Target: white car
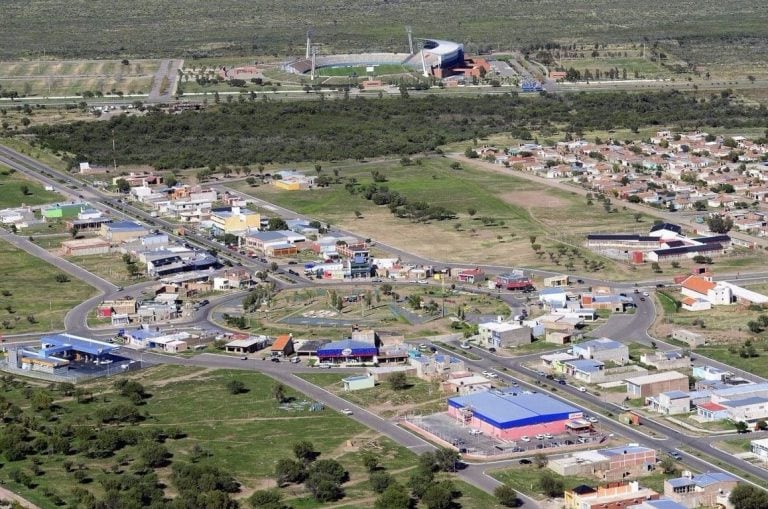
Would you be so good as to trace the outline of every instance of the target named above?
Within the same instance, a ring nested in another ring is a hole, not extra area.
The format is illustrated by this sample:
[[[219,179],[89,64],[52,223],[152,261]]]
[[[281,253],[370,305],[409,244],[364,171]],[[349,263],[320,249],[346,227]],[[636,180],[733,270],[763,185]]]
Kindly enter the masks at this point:
[[[472,435],[481,435],[483,432],[479,429],[474,429],[474,428],[469,430],[469,434]]]
[[[427,344],[423,343],[419,345],[419,349],[424,350],[426,350],[428,348]]]
[[[597,423],[598,421],[598,419],[594,417],[589,417],[587,420],[591,423]]]
[[[488,371],[482,371],[482,374],[487,377],[490,377],[492,373]]]
[[[554,438],[552,434],[548,433],[545,433],[544,435],[544,439],[550,439]]]
[[[579,392],[587,392],[587,388],[583,386],[580,386],[578,389]]]
[[[643,296],[648,297],[650,295],[649,292],[643,292]]]
[[[471,347],[472,346],[467,343],[461,343],[460,346],[460,348],[465,349],[470,349]]]
[[[490,372],[487,376],[492,379],[498,378],[498,375],[495,373]]]
[[[538,434],[534,437],[538,440],[543,440],[545,439],[545,435],[543,434]]]
[[[521,436],[520,439],[523,442],[529,442],[531,441],[530,437],[526,436]]]
[[[421,279],[423,280],[418,280],[417,283],[423,285],[427,285],[429,281]]]
[[[350,409],[346,408],[342,410],[341,413],[345,415],[353,415],[353,411]]]

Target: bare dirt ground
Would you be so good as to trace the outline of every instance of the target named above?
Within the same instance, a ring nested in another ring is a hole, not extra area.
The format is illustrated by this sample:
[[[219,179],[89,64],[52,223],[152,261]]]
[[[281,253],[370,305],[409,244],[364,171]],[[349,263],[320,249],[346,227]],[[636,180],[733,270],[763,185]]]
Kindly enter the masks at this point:
[[[0,500],[3,500],[16,502],[23,507],[29,509],[39,509],[39,506],[36,505],[7,489],[0,487]]]
[[[537,191],[516,191],[501,194],[499,197],[506,202],[515,205],[527,208],[556,208],[565,207],[569,205],[567,201],[559,197]]]

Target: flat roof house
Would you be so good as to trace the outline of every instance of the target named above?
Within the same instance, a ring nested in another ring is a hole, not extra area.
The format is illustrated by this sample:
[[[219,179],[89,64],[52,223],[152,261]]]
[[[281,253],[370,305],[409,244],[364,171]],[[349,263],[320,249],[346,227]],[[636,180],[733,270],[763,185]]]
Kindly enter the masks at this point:
[[[507,347],[515,347],[531,343],[532,331],[530,327],[518,323],[498,322],[488,322],[479,324],[478,329],[480,340],[485,346],[498,348]]]
[[[564,492],[564,509],[620,509],[647,501],[659,498],[659,494],[653,490],[640,486],[638,482],[633,481],[628,483],[616,482],[595,488],[585,485],[581,485]]]
[[[573,355],[580,358],[597,360],[605,362],[612,361],[623,365],[628,361],[629,357],[628,346],[608,338],[601,338],[584,342],[573,346]]]
[[[210,218],[214,232],[221,234],[232,234],[244,232],[251,228],[260,228],[261,216],[257,213],[248,209],[235,206],[231,207],[212,209]]]
[[[738,479],[732,475],[724,472],[708,472],[696,475],[687,475],[679,478],[667,479],[664,483],[664,496],[691,509],[702,507],[715,507],[717,496],[722,493],[730,493],[739,483]]]
[[[661,393],[671,391],[689,391],[689,380],[687,375],[674,371],[668,371],[630,378],[626,379],[627,387],[627,396],[633,399],[659,395]]]
[[[148,230],[140,224],[132,221],[118,221],[116,222],[101,224],[101,230],[100,235],[106,240],[114,244],[132,241],[149,234]]]

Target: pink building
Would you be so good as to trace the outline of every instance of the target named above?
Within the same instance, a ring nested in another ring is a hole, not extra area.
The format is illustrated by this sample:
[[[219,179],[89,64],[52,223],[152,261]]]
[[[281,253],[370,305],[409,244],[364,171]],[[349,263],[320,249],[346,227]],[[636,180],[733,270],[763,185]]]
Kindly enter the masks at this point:
[[[486,435],[506,440],[515,440],[521,437],[547,433],[560,434],[568,430],[569,423],[584,416],[580,410],[564,402],[539,393],[525,394],[513,389],[491,390],[448,399],[448,414],[469,426],[480,430]]]

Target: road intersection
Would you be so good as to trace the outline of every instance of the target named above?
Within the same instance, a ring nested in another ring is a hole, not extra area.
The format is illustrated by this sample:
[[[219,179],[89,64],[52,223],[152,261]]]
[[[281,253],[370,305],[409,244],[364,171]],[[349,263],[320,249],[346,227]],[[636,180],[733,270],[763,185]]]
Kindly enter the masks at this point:
[[[622,409],[592,394],[579,392],[575,387],[556,384],[542,378],[535,384],[529,380],[536,375],[523,365],[540,354],[509,358],[481,351],[479,360],[465,359],[465,363],[477,371],[492,370],[505,380],[515,382],[532,390],[546,389],[551,395],[592,412],[597,408],[603,415],[602,426],[638,443],[680,451],[688,464],[699,470],[724,470],[687,451],[706,455],[725,465],[732,465],[763,482],[768,481],[768,472],[710,446],[715,437],[693,437],[656,420],[645,419],[641,430],[621,424],[610,418]],[[121,348],[121,353],[132,358],[139,356],[146,363],[189,365],[220,368],[257,370],[337,410],[353,408],[353,418],[417,453],[434,449],[433,445],[400,427],[397,423],[380,417],[296,376],[311,369],[306,366],[253,360],[244,361],[232,356],[205,354],[188,357],[170,356]],[[73,187],[94,206],[118,216],[141,220],[174,236],[175,224],[154,217],[74,178],[6,147],[0,146],[0,162],[34,178],[71,194]],[[91,284],[98,290],[98,295],[74,307],[67,315],[65,323],[68,332],[83,335],[114,335],[115,328],[92,330],[87,324],[87,314],[104,298],[142,290],[153,283],[145,283],[121,290],[114,285],[50,253],[24,238],[0,230],[0,238]],[[592,333],[597,336],[605,336],[628,343],[635,342],[667,350],[679,348],[647,334],[656,317],[656,310],[651,298],[644,301],[637,299],[635,313],[614,316]],[[210,321],[211,307],[218,305],[231,305],[242,299],[243,293],[212,299],[212,305],[194,313],[183,321],[184,326],[219,331],[225,330]],[[487,464],[470,464],[457,475],[490,493],[500,483],[486,474]],[[450,267],[459,265],[419,257],[393,246],[380,246],[403,259],[415,263]],[[608,284],[616,288],[652,288],[657,284],[666,284],[665,280],[634,283],[619,283],[584,277],[584,285]],[[311,286],[319,283],[284,274],[270,276],[278,288]],[[221,253],[232,262],[256,270],[267,270],[266,264],[233,252]],[[208,249],[221,247],[210,239],[198,234],[186,234],[181,241],[194,243]],[[285,218],[304,217],[292,211],[265,202],[258,204]],[[525,302],[512,292],[500,292],[499,296],[514,309],[523,307]],[[737,372],[734,368],[698,355],[697,361]],[[758,279],[768,278],[768,272],[743,276]],[[480,266],[489,270],[508,270],[512,267]],[[757,381],[764,380],[743,371],[742,376]],[[538,507],[534,500],[526,499],[525,507]],[[496,462],[493,467],[505,467],[510,462]],[[554,274],[547,271],[535,271],[538,275],[545,276]],[[455,349],[445,351],[455,355]],[[70,186],[62,189],[61,182]]]

